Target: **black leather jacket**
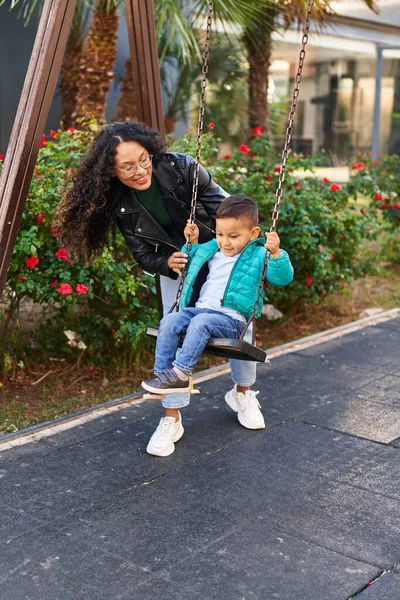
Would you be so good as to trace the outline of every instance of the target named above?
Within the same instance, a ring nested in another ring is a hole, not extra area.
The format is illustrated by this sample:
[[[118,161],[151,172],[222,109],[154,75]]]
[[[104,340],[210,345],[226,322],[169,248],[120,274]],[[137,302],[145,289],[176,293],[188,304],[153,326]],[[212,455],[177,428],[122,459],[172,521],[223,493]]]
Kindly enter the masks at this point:
[[[172,224],[166,228],[160,226],[139,201],[131,189],[124,185],[117,208],[116,223],[130,248],[136,261],[143,270],[152,274],[161,274],[176,279],[177,275],[168,267],[168,260],[172,253],[180,250],[185,241],[183,232],[190,213],[192,189],[195,160],[186,154],[166,153],[153,163],[153,176],[158,184],[167,209],[170,215]],[[199,242],[204,243],[215,237],[215,215],[219,204],[228,194],[213,181],[210,173],[200,165],[198,193],[196,211],[196,220],[200,233]]]

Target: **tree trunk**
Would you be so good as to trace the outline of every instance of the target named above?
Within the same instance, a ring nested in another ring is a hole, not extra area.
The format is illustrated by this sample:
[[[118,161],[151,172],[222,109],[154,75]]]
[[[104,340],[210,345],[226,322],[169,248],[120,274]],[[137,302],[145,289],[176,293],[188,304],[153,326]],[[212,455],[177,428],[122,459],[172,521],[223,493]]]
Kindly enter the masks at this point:
[[[84,46],[80,67],[78,87],[78,94],[76,100],[76,110],[74,116],[75,125],[79,117],[88,116],[95,116],[99,122],[104,122],[108,92],[114,76],[114,67],[116,59],[116,47],[118,23],[118,13],[115,7],[107,14],[99,2],[96,7]]]
[[[60,84],[61,104],[61,121],[65,129],[71,127],[74,123],[73,115],[75,112],[78,89],[78,84],[80,72],[80,65],[82,57],[83,43],[83,38],[70,37],[67,44],[64,60],[61,69],[61,80]]]
[[[138,119],[136,112],[135,89],[133,78],[132,63],[130,56],[126,61],[124,74],[120,79],[120,94],[117,106],[117,113],[116,115],[117,121],[137,121]]]
[[[268,91],[268,77],[271,58],[272,41],[271,34],[273,28],[276,11],[270,9],[266,9],[261,21],[251,25],[245,30],[244,37],[244,41],[247,53],[247,58],[249,67],[248,78],[248,117],[250,130],[256,127],[261,127],[265,133],[268,133],[268,103],[267,99]]]
[[[176,126],[176,120],[173,116],[167,115],[166,115],[164,120],[165,128],[165,132],[167,135],[172,134],[174,134]]]

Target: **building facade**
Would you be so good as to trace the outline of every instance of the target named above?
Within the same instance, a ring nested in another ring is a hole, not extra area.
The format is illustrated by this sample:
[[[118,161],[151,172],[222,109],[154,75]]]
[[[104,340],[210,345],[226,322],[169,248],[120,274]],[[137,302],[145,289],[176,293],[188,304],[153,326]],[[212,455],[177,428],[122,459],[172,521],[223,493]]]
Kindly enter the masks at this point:
[[[299,101],[299,119],[295,125],[294,148],[307,153],[325,150],[331,158],[332,164],[346,164],[359,152],[372,152],[378,157],[388,153],[400,153],[400,1],[383,0],[379,2],[380,14],[375,14],[359,1],[344,1],[332,2],[332,7],[336,12],[322,29],[317,30],[316,24],[312,25]],[[276,101],[280,93],[286,93],[289,99],[293,85],[302,35],[299,31],[276,32],[273,60],[271,67],[272,99]]]

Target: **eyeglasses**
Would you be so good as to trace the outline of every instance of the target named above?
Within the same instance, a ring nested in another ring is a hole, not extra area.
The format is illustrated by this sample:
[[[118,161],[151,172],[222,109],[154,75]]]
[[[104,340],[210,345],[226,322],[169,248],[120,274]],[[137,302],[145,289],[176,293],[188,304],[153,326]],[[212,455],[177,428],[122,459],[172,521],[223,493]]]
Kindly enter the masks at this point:
[[[142,169],[146,169],[150,167],[152,163],[153,155],[149,154],[141,159],[137,164],[128,165],[125,167],[117,169],[122,172],[125,176],[130,178],[136,175],[139,165]]]

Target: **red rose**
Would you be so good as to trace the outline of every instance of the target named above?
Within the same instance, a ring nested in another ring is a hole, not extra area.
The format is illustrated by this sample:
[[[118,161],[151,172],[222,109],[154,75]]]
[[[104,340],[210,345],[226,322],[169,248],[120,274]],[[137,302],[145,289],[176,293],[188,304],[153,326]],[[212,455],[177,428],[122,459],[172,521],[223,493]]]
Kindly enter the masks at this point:
[[[51,288],[53,288],[57,286],[58,285],[58,281],[56,278],[50,285]]]
[[[56,227],[51,227],[50,229],[50,233],[53,237],[57,237],[58,233],[58,231]]]
[[[77,131],[76,128],[71,127],[66,130],[67,131],[73,133]]]
[[[295,185],[296,188],[301,188],[302,187],[301,184],[302,183],[296,182]]]
[[[305,278],[306,286],[309,287],[312,285],[312,280],[311,278],[307,273]]]
[[[258,126],[259,127],[255,127],[252,132],[254,137],[258,137],[263,135],[263,131],[262,127]]]
[[[325,177],[322,179],[323,183],[328,183],[331,181],[326,177]]]
[[[249,150],[249,147],[245,144],[243,144],[239,146],[239,151],[243,154],[248,154]]]
[[[40,148],[44,147],[46,143],[46,138],[45,134],[43,134],[41,140],[40,144]]]
[[[68,296],[69,295],[72,293],[73,289],[69,284],[65,283],[61,283],[57,291],[60,295]]]
[[[249,155],[250,159],[254,159],[255,158],[255,154],[253,153]]]
[[[271,183],[272,181],[272,177],[270,176],[266,176],[265,179],[266,182]]]
[[[17,277],[18,280],[22,281],[26,281],[26,278],[20,275],[20,276]]]
[[[0,154],[0,161],[3,161],[5,159],[5,155],[4,154]]]
[[[57,138],[57,133],[56,131],[51,129],[50,131],[50,135],[55,141]]]
[[[331,185],[330,188],[331,191],[339,191],[341,190],[341,186],[337,184],[335,184],[335,183]]]
[[[279,166],[275,166],[277,167],[274,167],[274,173],[280,173],[281,169]]]
[[[25,260],[25,265],[29,268],[34,268],[38,265],[39,261],[39,258],[35,256],[31,256]]]
[[[75,289],[78,295],[83,295],[88,293],[88,287],[87,287],[83,284],[77,284],[76,288]]]
[[[393,211],[394,210],[398,210],[400,209],[400,205],[398,203],[394,203],[392,206]]]
[[[45,224],[44,218],[46,217],[46,213],[42,213],[36,216],[36,222],[43,225]]]
[[[210,122],[208,125],[209,130],[210,129],[214,129],[215,125],[215,124],[214,122]]]
[[[228,154],[223,157],[227,160],[232,159],[232,155]]]
[[[361,169],[365,168],[365,164],[362,162],[358,162],[360,163],[356,163],[352,165],[352,169],[355,170]]]
[[[64,248],[60,248],[57,252],[54,253],[56,257],[69,263],[70,262],[71,262],[69,257],[68,256],[68,250]]]
[[[387,208],[387,203],[383,203],[379,205],[379,209],[383,210]]]
[[[375,194],[374,197],[375,200],[378,201],[382,201],[383,199],[382,195],[380,194]]]
[[[330,260],[333,261],[335,260],[335,255],[332,253],[330,257]]]
[[[114,329],[112,329],[111,332],[111,333],[113,336],[118,332]]]

